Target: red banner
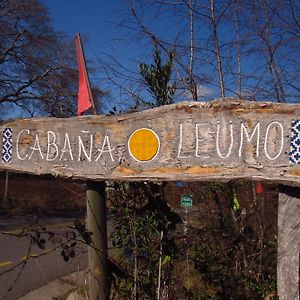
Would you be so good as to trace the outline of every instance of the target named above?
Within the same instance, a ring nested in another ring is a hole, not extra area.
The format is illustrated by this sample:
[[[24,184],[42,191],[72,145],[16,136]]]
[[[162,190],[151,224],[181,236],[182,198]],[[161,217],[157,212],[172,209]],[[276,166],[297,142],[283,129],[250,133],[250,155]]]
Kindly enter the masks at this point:
[[[88,76],[83,53],[81,42],[79,34],[76,37],[77,59],[78,57],[79,78],[78,102],[78,116],[82,115],[84,112],[92,107],[92,102],[90,93],[90,89]]]

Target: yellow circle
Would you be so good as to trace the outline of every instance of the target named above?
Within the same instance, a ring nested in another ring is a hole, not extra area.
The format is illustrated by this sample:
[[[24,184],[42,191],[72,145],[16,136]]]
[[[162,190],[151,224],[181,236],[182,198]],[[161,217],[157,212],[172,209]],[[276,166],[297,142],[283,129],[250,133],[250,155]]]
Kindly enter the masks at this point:
[[[131,136],[128,143],[130,153],[136,160],[141,161],[149,161],[153,159],[155,157],[158,152],[159,148],[159,141],[158,137],[153,130],[144,128],[135,131]]]

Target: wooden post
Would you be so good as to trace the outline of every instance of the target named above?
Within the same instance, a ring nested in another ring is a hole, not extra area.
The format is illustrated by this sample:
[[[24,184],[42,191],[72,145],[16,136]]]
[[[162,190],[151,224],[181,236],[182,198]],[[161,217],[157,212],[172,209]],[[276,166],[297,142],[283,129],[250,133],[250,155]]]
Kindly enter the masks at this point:
[[[0,208],[3,208],[1,209],[5,208],[6,204],[7,206],[8,192],[8,188],[9,172],[7,171],[5,172],[6,176],[5,174],[5,180],[4,193],[2,201],[0,204]]]
[[[278,213],[278,241],[277,274],[277,279],[278,295],[280,300],[299,300],[299,261],[300,239],[300,189],[295,187],[280,186]]]
[[[5,184],[4,199],[4,203],[8,202],[7,201],[8,195],[8,181],[9,173],[10,172],[6,171]]]
[[[101,182],[87,181],[87,218],[88,230],[92,232],[92,243],[88,250],[89,262],[89,300],[104,300],[109,299],[108,267],[107,260],[107,229],[106,208],[105,185],[104,181]]]

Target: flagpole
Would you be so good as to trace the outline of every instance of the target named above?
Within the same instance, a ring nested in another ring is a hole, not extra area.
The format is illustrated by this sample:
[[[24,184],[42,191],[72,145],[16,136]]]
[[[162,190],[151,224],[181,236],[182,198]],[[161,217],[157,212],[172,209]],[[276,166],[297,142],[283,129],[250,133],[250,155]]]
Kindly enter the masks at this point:
[[[89,271],[89,300],[108,300],[110,292],[108,264],[107,235],[106,197],[105,186],[105,181],[99,181],[99,182],[88,180],[86,184],[87,188],[86,187],[87,219],[87,227],[89,231],[93,233],[91,237],[92,239],[92,243],[88,249]],[[85,79],[84,83],[88,96],[90,105],[86,108],[92,108],[94,114],[97,115],[91,90],[90,83],[87,71],[83,49],[79,32],[76,36],[77,52],[78,50],[79,78],[82,71]]]
[[[84,67],[83,70],[87,79],[87,85],[90,99],[92,106],[92,110],[94,115],[97,115],[97,111],[96,110],[94,101],[91,89],[90,80],[87,71],[87,69],[85,61],[85,57],[83,48],[81,40],[80,35],[81,34],[77,33],[76,38],[78,39],[79,43],[80,50],[83,58]]]

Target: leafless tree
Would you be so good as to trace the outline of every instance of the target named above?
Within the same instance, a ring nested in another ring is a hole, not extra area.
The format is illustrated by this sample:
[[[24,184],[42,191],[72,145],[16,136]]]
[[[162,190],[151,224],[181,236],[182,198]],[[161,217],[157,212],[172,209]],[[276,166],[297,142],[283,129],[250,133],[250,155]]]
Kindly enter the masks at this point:
[[[222,61],[220,51],[220,49],[217,26],[218,28],[218,20],[216,19],[215,6],[215,0],[210,0],[210,5],[211,19],[213,35],[213,39],[217,64],[217,66],[219,77],[220,93],[222,98],[226,97],[225,96],[225,91],[223,74]]]
[[[177,83],[176,100],[204,100],[218,96],[234,96],[256,100],[262,100],[282,102],[291,101],[297,101],[299,94],[299,71],[297,67],[299,60],[299,20],[300,10],[299,3],[294,0],[262,0],[258,1],[230,0],[211,1],[197,0],[176,0],[172,1],[162,0],[149,1],[129,0],[128,4],[129,12],[120,24],[129,37],[131,42],[136,42],[143,50],[141,57],[135,57],[136,61],[140,62],[150,55],[153,44],[157,45],[164,54],[175,53],[174,64]],[[132,90],[139,90],[135,87],[141,84],[138,80],[134,83],[129,75]],[[140,88],[138,98],[142,99],[145,95]]]
[[[0,104],[2,108],[9,106],[16,116],[18,107],[31,116],[38,114],[45,114],[53,116],[68,116],[73,115],[76,110],[77,86],[77,67],[75,47],[75,42],[70,40],[51,26],[47,11],[43,5],[37,0],[30,0],[26,1],[18,0],[3,0],[0,7]]]

